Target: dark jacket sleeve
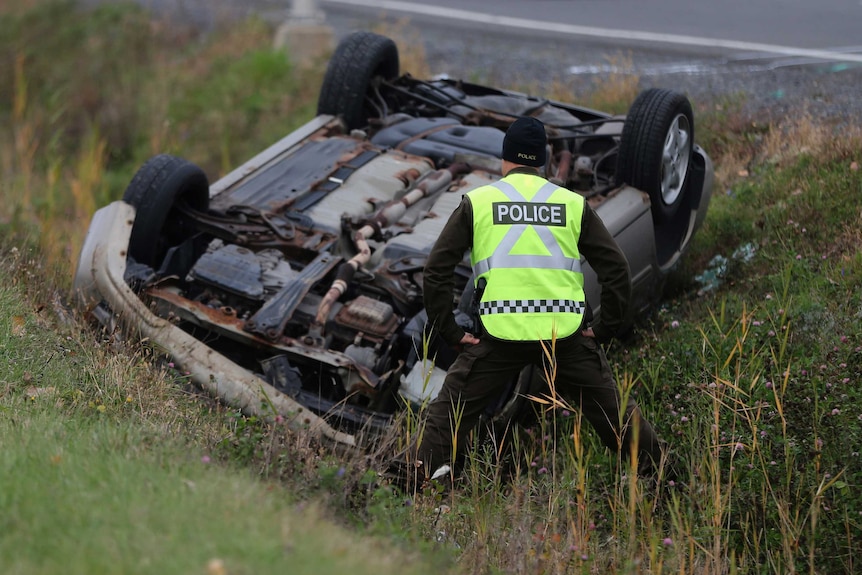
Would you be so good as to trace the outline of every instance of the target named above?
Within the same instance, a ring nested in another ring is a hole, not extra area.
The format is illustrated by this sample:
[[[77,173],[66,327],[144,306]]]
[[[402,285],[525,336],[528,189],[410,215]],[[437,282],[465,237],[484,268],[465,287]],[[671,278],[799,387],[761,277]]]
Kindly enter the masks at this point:
[[[625,321],[631,297],[631,286],[629,266],[626,258],[600,218],[589,206],[585,206],[581,233],[578,245],[581,252],[597,275],[598,282],[601,287],[601,307],[598,320],[592,325],[596,338],[600,341],[606,341],[616,335]]]
[[[449,346],[458,345],[465,332],[455,321],[454,310],[454,276],[456,268],[472,245],[472,207],[466,196],[453,212],[434,245],[425,265],[423,290],[425,307],[428,315],[429,326],[439,334]]]

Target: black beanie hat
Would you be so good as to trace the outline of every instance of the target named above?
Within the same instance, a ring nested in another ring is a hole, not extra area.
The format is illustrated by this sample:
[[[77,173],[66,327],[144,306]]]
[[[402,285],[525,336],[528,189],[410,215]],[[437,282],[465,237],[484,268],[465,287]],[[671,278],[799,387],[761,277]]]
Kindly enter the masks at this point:
[[[547,138],[544,126],[538,119],[530,117],[520,117],[510,125],[504,137],[502,155],[502,159],[516,164],[537,167],[545,166],[546,161],[546,153]]]

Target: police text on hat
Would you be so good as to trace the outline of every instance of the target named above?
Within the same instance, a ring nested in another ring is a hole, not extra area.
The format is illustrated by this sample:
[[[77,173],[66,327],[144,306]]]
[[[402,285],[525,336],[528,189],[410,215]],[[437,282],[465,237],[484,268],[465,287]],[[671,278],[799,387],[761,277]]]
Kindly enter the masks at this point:
[[[503,144],[502,159],[516,164],[537,167],[545,166],[547,154],[546,150],[547,142],[546,133],[542,122],[535,118],[529,117],[521,117],[511,124],[506,133]]]

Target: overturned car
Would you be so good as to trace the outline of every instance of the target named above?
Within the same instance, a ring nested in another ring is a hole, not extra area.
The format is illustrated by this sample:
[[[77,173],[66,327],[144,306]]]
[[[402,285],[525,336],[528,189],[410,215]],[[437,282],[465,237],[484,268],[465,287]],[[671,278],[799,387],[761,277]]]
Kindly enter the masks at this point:
[[[225,401],[250,413],[281,415],[291,426],[310,429],[340,443],[356,444],[359,429],[381,430],[404,405],[419,405],[436,395],[453,354],[427,332],[422,300],[422,276],[425,259],[449,215],[467,191],[500,178],[502,142],[506,128],[519,116],[534,115],[544,123],[550,140],[546,177],[587,198],[623,250],[631,266],[634,301],[632,319],[650,307],[660,296],[665,277],[685,251],[705,216],[714,179],[710,159],[694,142],[694,118],[686,96],[666,89],[647,89],[637,97],[626,116],[614,116],[576,106],[451,79],[421,80],[400,73],[397,48],[389,38],[361,31],[344,38],[333,55],[324,77],[315,118],[211,185],[200,168],[176,156],[158,155],[140,167],[122,198],[95,212],[74,277],[75,300],[90,316],[108,327],[116,324],[162,348],[201,386]],[[501,387],[501,398],[488,418],[513,419],[524,406],[524,393],[540,379],[529,372]],[[468,257],[463,263],[453,304],[463,325],[470,326],[471,271]],[[588,301],[601,313],[595,275],[584,265]]]

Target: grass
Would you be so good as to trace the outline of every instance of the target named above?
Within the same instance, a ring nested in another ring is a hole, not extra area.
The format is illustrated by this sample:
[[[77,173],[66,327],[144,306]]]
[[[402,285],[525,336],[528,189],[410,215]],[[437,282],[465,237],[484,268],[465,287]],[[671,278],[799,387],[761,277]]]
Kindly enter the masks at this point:
[[[92,334],[54,324],[45,308],[33,308],[33,300],[26,297],[26,272],[14,249],[3,265],[16,274],[0,285],[0,323],[12,327],[0,333],[0,464],[5,472],[0,477],[0,567],[4,573],[282,573],[288,564],[292,573],[330,573],[431,572],[433,564],[368,535],[361,537],[325,517],[326,511],[288,495],[279,484],[261,479],[239,460],[222,457],[225,434],[238,437],[235,415],[184,388],[181,376],[167,366],[157,368],[141,357],[125,358],[106,346],[93,347]]]
[[[143,345],[83,329],[63,306],[73,262],[92,209],[120,196],[136,167],[154,152],[175,152],[204,167],[212,180],[311,116],[320,73],[293,68],[288,57],[270,49],[271,31],[256,21],[205,34],[156,21],[133,7],[106,7],[84,13],[68,2],[24,0],[0,6],[0,226],[5,277],[0,292],[0,358],[0,460],[9,472],[0,477],[0,564],[8,573],[98,572],[231,573],[327,569],[388,572],[405,566],[466,573],[855,573],[862,559],[862,467],[858,446],[862,444],[862,299],[860,127],[844,124],[841,133],[800,111],[779,124],[760,125],[745,116],[737,98],[695,103],[699,141],[714,159],[717,180],[709,215],[691,251],[668,281],[665,303],[629,340],[608,349],[623,394],[632,394],[673,450],[679,476],[661,487],[635,479],[630,463],[605,450],[575,409],[547,402],[535,428],[510,430],[513,453],[489,441],[473,443],[455,489],[400,494],[380,484],[365,458],[334,454],[283,427],[234,413],[187,387],[184,374]],[[590,88],[587,105],[622,113],[637,91],[637,78],[624,72]],[[404,70],[430,69],[400,23],[391,33],[402,46]],[[531,87],[562,101],[585,86]],[[404,429],[421,433],[412,419]]]

